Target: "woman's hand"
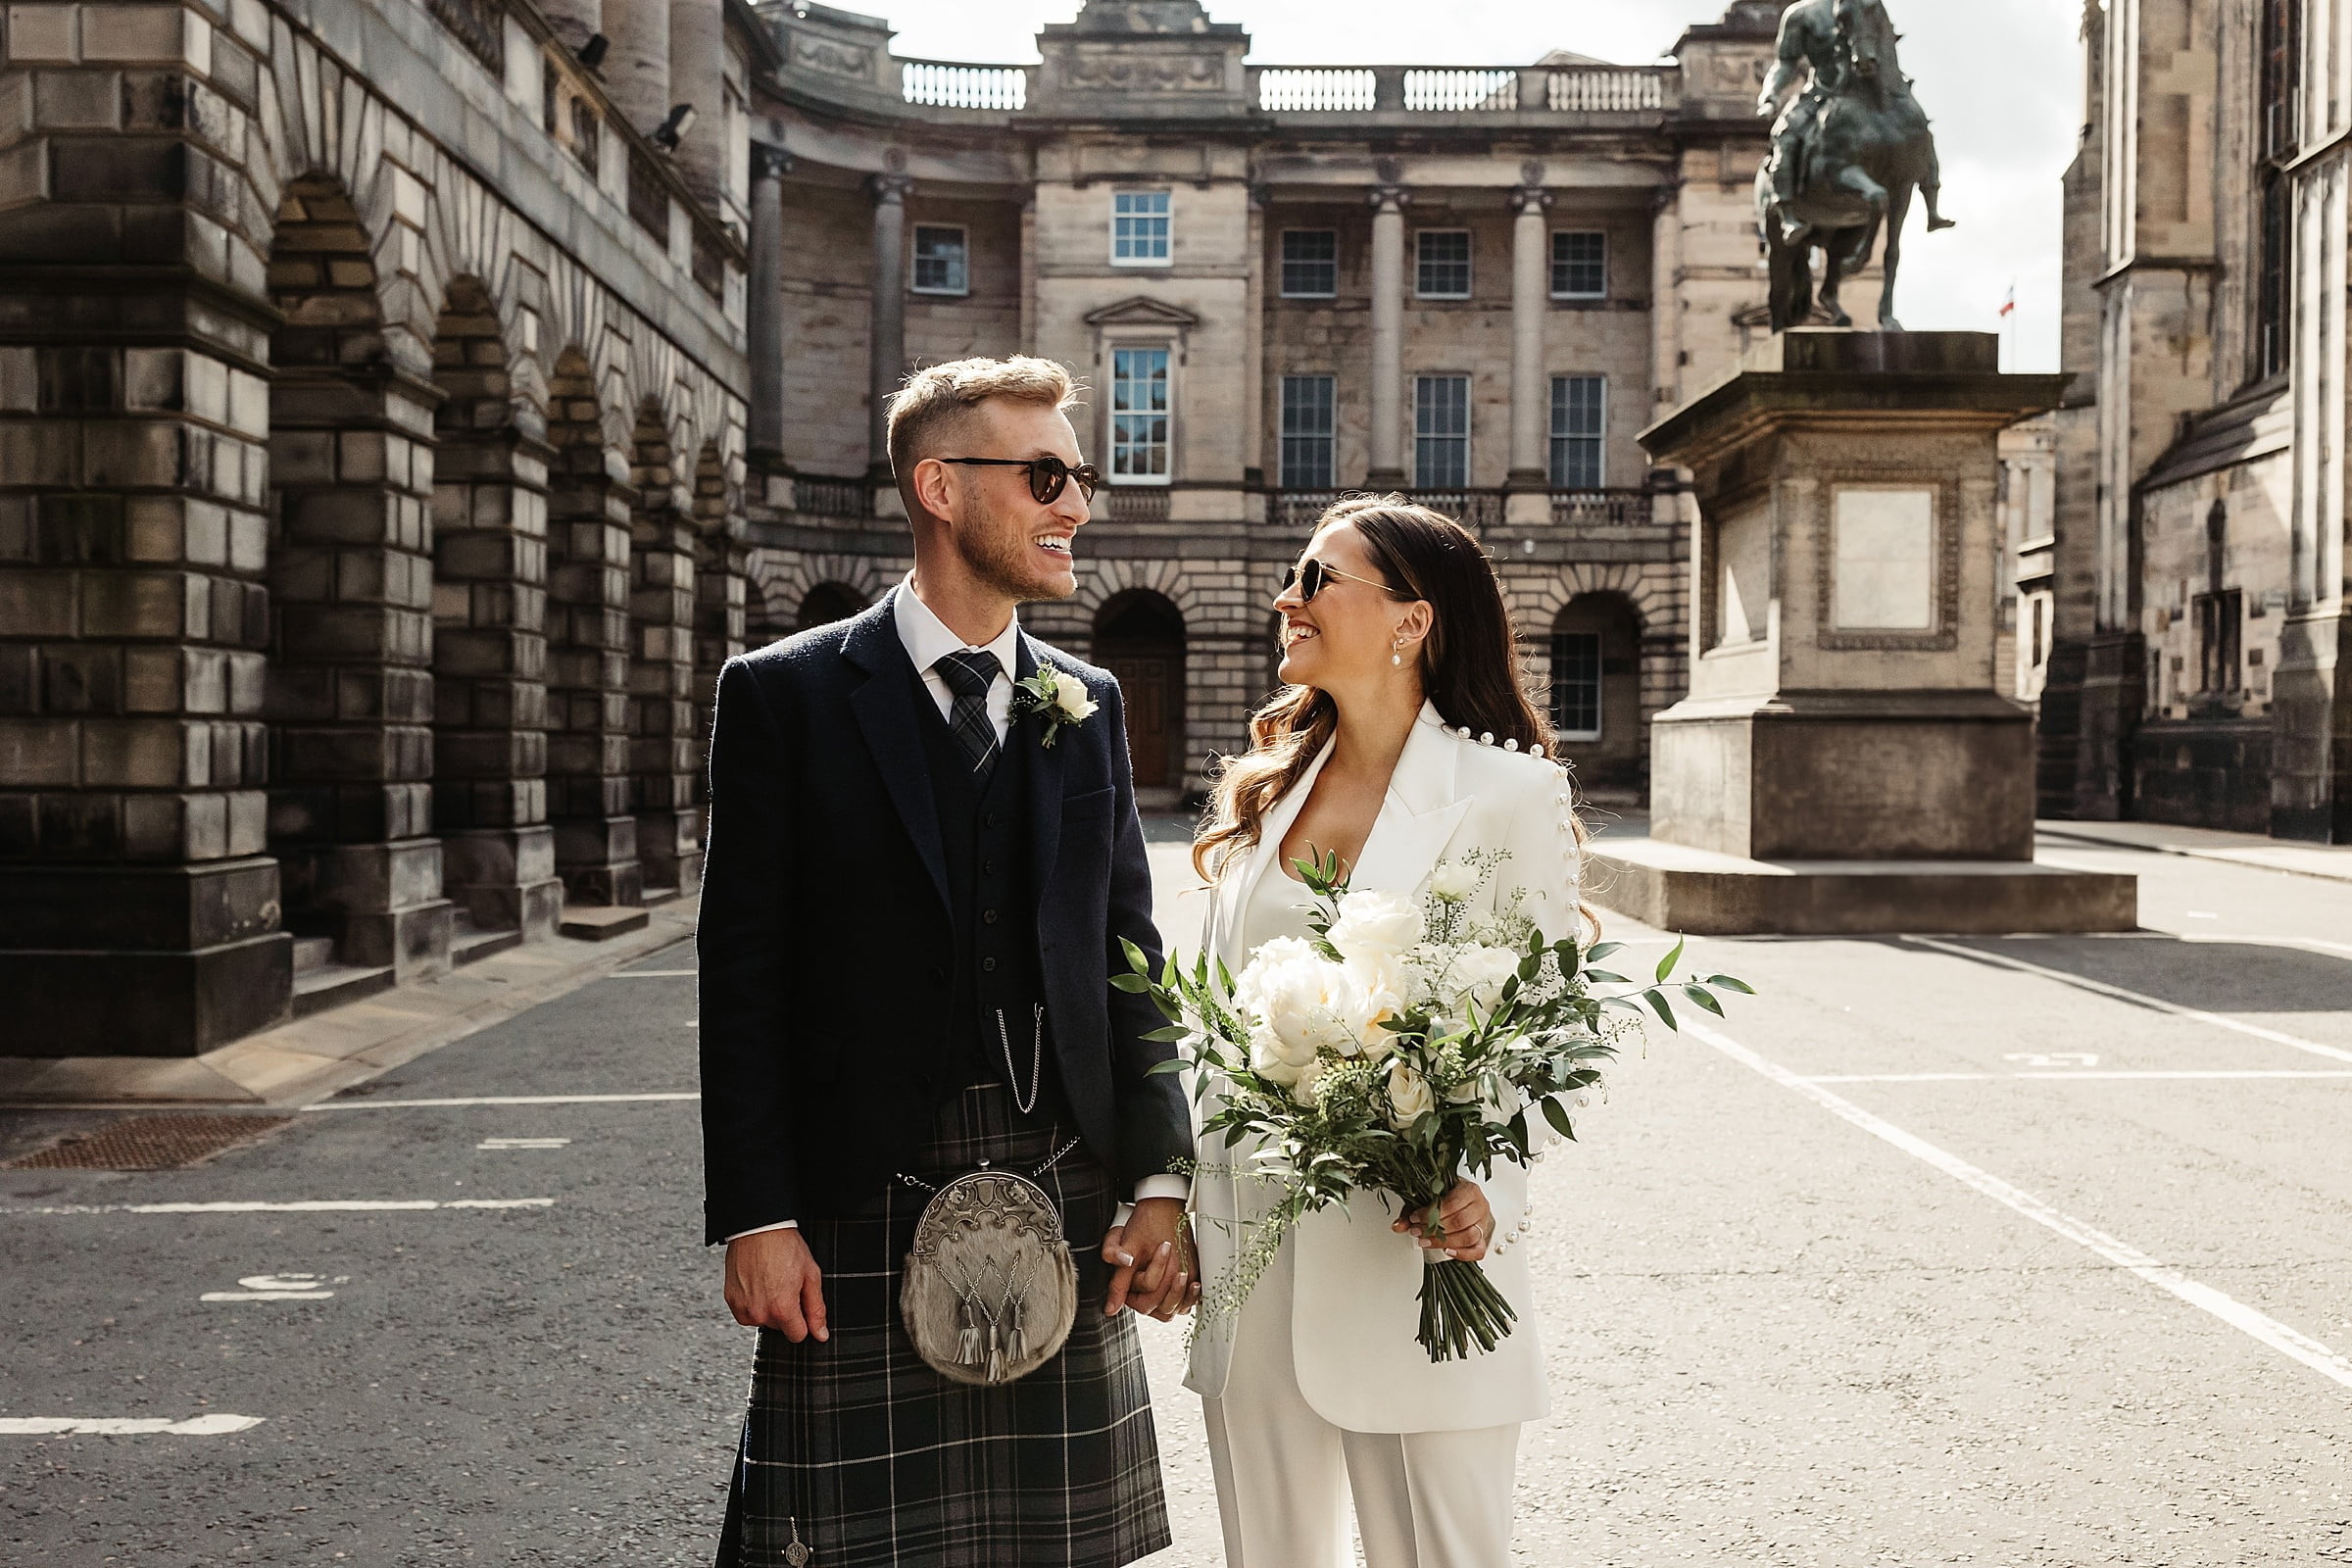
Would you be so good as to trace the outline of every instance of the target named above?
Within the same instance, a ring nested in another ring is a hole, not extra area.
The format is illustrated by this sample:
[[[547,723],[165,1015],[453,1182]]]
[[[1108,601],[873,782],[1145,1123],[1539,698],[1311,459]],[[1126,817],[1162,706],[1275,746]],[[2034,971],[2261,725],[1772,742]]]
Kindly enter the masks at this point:
[[[1436,1207],[1444,1231],[1442,1237],[1429,1234],[1429,1209],[1417,1209],[1393,1225],[1393,1230],[1401,1233],[1410,1232],[1420,1247],[1459,1260],[1477,1261],[1486,1255],[1494,1231],[1494,1214],[1481,1186],[1467,1179],[1456,1182]]]

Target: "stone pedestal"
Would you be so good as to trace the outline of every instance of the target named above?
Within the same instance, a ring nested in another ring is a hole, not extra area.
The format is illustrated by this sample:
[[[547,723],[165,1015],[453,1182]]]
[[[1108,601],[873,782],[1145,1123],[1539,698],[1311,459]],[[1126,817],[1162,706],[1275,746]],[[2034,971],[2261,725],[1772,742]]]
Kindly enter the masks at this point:
[[[587,905],[640,905],[643,901],[645,874],[638,856],[637,818],[627,814],[612,817],[560,820],[555,824],[557,868],[569,898]]]
[[[2063,892],[2034,865],[2034,757],[2031,715],[1996,690],[1996,432],[2056,401],[2064,378],[1999,374],[1995,337],[1964,333],[1798,332],[1780,334],[1751,353],[1738,371],[1641,435],[1654,461],[1690,469],[1702,515],[1690,558],[1693,607],[1690,695],[1652,724],[1652,839],[1602,848],[1596,887],[1622,883],[1621,906],[1671,927],[1717,932],[2131,928],[2132,880],[2069,874]]]
[[[450,834],[443,839],[443,876],[446,895],[482,930],[518,930],[527,942],[554,935],[563,912],[564,889],[556,873],[555,829],[546,825],[516,828],[473,830]]]
[[[302,887],[301,905],[336,922],[337,960],[348,965],[393,968],[395,985],[447,973],[451,969],[456,908],[443,895],[441,840],[416,838],[377,844],[344,844],[289,854],[283,861],[290,893],[296,884]]]
[[[701,812],[693,808],[639,813],[637,817],[638,857],[643,868],[643,882],[646,889],[667,889],[679,896],[690,896],[700,891],[704,855],[700,838]]]

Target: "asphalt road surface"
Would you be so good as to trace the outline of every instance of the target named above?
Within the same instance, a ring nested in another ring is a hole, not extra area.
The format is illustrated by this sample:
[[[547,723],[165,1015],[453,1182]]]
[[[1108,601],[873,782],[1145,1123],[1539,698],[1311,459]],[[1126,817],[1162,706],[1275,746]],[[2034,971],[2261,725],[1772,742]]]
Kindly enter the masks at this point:
[[[1759,987],[1705,1034],[1653,1032],[1565,1151],[1539,1167],[1534,1250],[1555,1409],[1523,1443],[1517,1558],[1546,1565],[2352,1565],[2352,886],[2169,857],[2050,845],[2057,857],[2141,875],[2143,935],[2102,938],[1698,942],[1692,960]],[[748,1369],[748,1339],[718,1302],[718,1255],[698,1246],[692,952],[680,947],[433,1054],[202,1167],[151,1174],[0,1171],[0,1565],[707,1563]],[[1196,1402],[1178,1386],[1182,1333],[1148,1325],[1177,1543],[1155,1568],[1221,1563]],[[1200,923],[1178,845],[1156,845],[1164,924],[1181,943]],[[0,1114],[0,1153],[104,1117]],[[180,1424],[110,1435],[26,1430],[64,1420]],[[1611,930],[1653,962],[1665,940],[1619,919]],[[262,1205],[143,1213],[137,1204]]]

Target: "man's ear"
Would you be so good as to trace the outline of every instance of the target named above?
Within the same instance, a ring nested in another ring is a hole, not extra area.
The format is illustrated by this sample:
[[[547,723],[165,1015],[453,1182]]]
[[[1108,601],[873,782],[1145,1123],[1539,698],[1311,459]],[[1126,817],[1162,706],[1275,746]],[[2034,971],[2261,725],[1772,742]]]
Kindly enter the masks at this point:
[[[926,458],[917,463],[913,471],[911,487],[920,508],[934,519],[944,523],[952,520],[951,513],[954,497],[954,479],[947,465],[935,459]]]

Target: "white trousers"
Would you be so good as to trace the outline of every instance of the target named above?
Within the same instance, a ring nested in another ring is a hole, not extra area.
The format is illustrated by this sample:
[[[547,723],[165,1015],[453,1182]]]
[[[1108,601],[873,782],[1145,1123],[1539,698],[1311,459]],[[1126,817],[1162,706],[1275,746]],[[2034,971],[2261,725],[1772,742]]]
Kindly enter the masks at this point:
[[[1354,1568],[1347,1508],[1351,1492],[1367,1568],[1507,1568],[1519,1423],[1471,1430],[1398,1434],[1350,1433],[1329,1423],[1310,1406],[1298,1389],[1293,1361],[1293,1285],[1296,1249],[1286,1245],[1249,1298],[1238,1320],[1230,1376],[1223,1396],[1202,1400],[1229,1568]]]

